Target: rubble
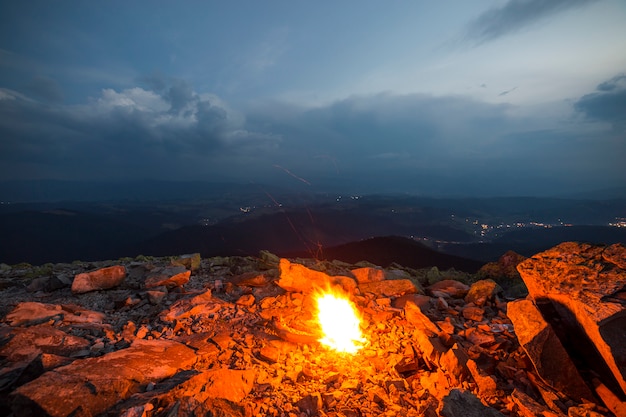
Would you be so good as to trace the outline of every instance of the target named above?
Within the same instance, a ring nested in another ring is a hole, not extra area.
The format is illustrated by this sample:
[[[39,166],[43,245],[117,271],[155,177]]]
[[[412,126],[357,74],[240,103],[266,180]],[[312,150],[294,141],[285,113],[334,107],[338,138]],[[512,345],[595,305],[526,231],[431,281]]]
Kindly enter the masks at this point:
[[[554,295],[547,286],[529,281],[530,300],[506,300],[496,282],[481,275],[466,276],[463,283],[452,279],[433,280],[433,269],[417,271],[396,266],[391,270],[373,266],[280,259],[265,251],[257,258],[201,258],[195,254],[171,258],[146,258],[111,262],[60,264],[47,268],[64,285],[33,285],[10,267],[0,269],[2,303],[0,310],[0,410],[2,415],[89,416],[300,416],[364,417],[373,416],[544,416],[624,416],[624,399],[617,383],[607,380],[576,350],[562,328],[553,324],[540,304]],[[592,271],[609,282],[587,283],[569,295],[575,300],[564,301],[566,284],[553,284],[560,305],[593,300],[599,312],[586,310],[587,316],[609,319],[595,324],[595,330],[613,352],[618,353],[619,323],[612,322],[606,305],[620,304],[626,253],[621,247],[596,247],[568,244],[537,255],[519,264],[522,277],[556,274],[547,263],[564,272],[563,261],[576,263],[568,278],[574,281],[579,270],[588,281]],[[355,354],[340,353],[321,345],[315,310],[315,292],[331,288],[344,293],[358,309],[365,343]],[[112,266],[124,268],[124,279],[109,287],[78,293],[64,277],[77,277],[86,272],[97,275]],[[622,356],[608,357],[619,370]],[[442,276],[459,276],[455,273],[436,272]],[[611,306],[618,318],[621,311]]]

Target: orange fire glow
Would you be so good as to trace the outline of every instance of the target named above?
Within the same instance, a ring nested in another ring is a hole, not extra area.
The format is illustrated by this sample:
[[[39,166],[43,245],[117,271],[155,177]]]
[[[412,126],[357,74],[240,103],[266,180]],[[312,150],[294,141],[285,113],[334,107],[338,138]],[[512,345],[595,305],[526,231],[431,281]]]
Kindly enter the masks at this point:
[[[355,353],[362,347],[365,341],[360,328],[360,319],[354,304],[347,298],[338,293],[326,292],[317,296],[318,314],[318,319],[323,335],[319,342],[339,352]]]

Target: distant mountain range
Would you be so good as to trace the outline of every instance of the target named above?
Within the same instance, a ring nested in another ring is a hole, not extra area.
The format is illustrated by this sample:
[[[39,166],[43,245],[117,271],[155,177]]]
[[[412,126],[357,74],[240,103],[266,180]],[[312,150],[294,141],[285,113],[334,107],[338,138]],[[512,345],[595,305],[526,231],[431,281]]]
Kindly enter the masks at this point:
[[[232,188],[227,184],[205,189],[204,185],[176,188],[177,183],[167,183],[169,196],[179,196],[180,200],[157,200],[157,189],[166,183],[154,182],[135,192],[136,200],[90,202],[86,201],[70,201],[0,204],[0,262],[12,264],[23,262],[38,264],[53,262],[90,261],[147,255],[163,256],[199,252],[204,256],[257,255],[261,249],[284,255],[342,259],[351,262],[366,260],[385,265],[394,261],[407,266],[450,266],[467,271],[475,270],[479,264],[494,260],[510,249],[528,256],[567,240],[588,241],[595,243],[626,243],[626,227],[608,227],[609,222],[620,221],[626,212],[626,200],[574,200],[547,198],[442,199],[404,195],[361,196],[318,194],[302,195],[276,189],[271,192],[252,184],[249,189]],[[545,222],[553,227],[538,227],[536,222]],[[131,195],[136,184],[124,191]]]
[[[327,260],[339,260],[353,264],[363,260],[386,268],[393,263],[408,267],[417,269],[435,266],[443,270],[451,268],[461,271],[473,273],[483,266],[484,262],[439,252],[411,239],[395,236],[386,236],[367,239],[322,249],[316,254],[318,259]],[[287,258],[306,257],[312,256],[309,252],[302,251],[299,252],[278,253]]]
[[[74,201],[91,202],[118,201],[158,201],[200,199],[218,197],[228,194],[248,195],[257,193],[296,194],[330,193],[341,194],[359,193],[360,187],[353,187],[346,183],[340,186],[336,184],[332,187],[321,188],[316,186],[300,187],[296,188],[284,184],[278,185],[254,183],[195,181],[170,181],[145,179],[130,181],[78,181],[56,180],[22,180],[0,181],[0,201],[18,203]],[[597,189],[565,194],[556,189],[551,198],[595,200],[626,199],[626,186]],[[451,199],[468,198],[472,195],[463,196],[456,194],[448,196],[443,194],[434,196],[439,199]],[[398,196],[404,194],[397,191]],[[482,196],[480,198],[494,198]],[[547,198],[543,195],[538,198]]]

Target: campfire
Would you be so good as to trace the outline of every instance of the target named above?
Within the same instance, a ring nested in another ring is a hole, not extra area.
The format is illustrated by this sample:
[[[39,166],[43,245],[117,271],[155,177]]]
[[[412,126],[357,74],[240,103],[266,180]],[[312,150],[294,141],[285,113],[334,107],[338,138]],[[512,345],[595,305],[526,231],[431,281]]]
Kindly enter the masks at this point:
[[[361,330],[361,321],[356,308],[347,296],[337,291],[326,291],[318,294],[316,298],[318,311],[317,318],[320,325],[323,337],[319,339],[319,342],[328,347],[339,352],[343,352],[353,354],[363,347],[364,340]]]

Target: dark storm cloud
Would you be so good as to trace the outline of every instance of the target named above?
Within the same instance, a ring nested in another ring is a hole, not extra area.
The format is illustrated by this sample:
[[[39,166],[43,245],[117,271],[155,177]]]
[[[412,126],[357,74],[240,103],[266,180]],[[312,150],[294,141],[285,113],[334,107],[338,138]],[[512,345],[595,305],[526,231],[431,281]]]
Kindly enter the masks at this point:
[[[620,74],[598,85],[595,92],[581,97],[574,105],[575,109],[584,114],[589,118],[611,123],[614,128],[626,129],[626,74]]]
[[[478,44],[484,43],[520,30],[537,22],[563,11],[595,2],[599,0],[510,0],[502,6],[490,9],[483,13],[470,23],[467,29],[466,36],[469,40]]]
[[[6,162],[0,174],[3,178],[23,175],[37,178],[38,172],[8,172],[21,163],[34,167],[40,174],[64,178],[79,174],[83,178],[95,178],[111,176],[181,176],[197,168],[204,169],[217,159],[216,167],[224,157],[235,155],[245,149],[260,149],[279,138],[242,129],[243,119],[228,108],[216,97],[194,94],[186,84],[179,82],[166,88],[163,95],[139,88],[117,91],[110,89],[103,90],[101,96],[84,105],[51,105],[30,98],[12,90],[0,89],[0,134],[3,139],[0,143],[0,158]]]
[[[175,113],[179,112],[182,109],[194,100],[194,94],[191,86],[182,80],[175,80],[175,81],[168,91],[167,98],[171,105],[171,111]]]
[[[60,84],[54,79],[44,76],[36,76],[27,84],[26,88],[28,92],[41,99],[52,102],[59,102],[63,100],[63,93]]]
[[[455,96],[437,97],[420,94],[399,95],[389,94],[378,94],[369,96],[354,96],[319,108],[297,111],[277,104],[274,109],[268,106],[248,116],[250,123],[265,125],[285,138],[280,149],[286,160],[280,164],[313,183],[315,176],[340,174],[341,178],[350,175],[364,182],[394,182],[401,185],[413,182],[417,178],[431,178],[441,174],[452,175],[483,164],[488,160],[509,152],[511,148],[501,149],[497,142],[498,135],[510,129],[506,105],[482,103],[468,98]]]
[[[248,114],[249,124],[263,126],[285,138],[276,156],[278,164],[315,185],[321,181],[330,184],[348,179],[379,190],[400,191],[475,193],[480,196],[489,193],[512,195],[548,193],[555,190],[575,189],[582,186],[593,187],[600,178],[617,178],[622,169],[615,159],[615,149],[609,137],[599,136],[591,140],[571,125],[545,125],[540,118],[515,117],[516,108],[508,105],[481,102],[462,96],[447,96],[378,94],[367,96],[355,96],[313,109],[299,109],[280,104],[266,105]]]
[[[599,176],[609,177],[620,168],[622,162],[608,163],[617,153],[603,138],[594,138],[593,143],[566,131],[535,126],[533,120],[513,118],[515,108],[508,105],[482,102],[463,96],[398,95],[389,93],[350,97],[322,106],[307,108],[279,102],[266,102],[247,110],[245,117],[214,96],[197,94],[184,83],[169,82],[158,92],[138,88],[116,91],[108,88],[86,105],[47,105],[13,91],[0,89],[0,178],[100,178],[235,179],[258,182],[281,181],[303,186],[321,187],[343,183],[367,185],[369,191],[398,191],[478,193],[533,193],[550,184],[592,182]],[[624,78],[617,77],[601,85],[595,95],[622,95]],[[582,97],[577,107],[589,113],[599,98]],[[602,160],[601,169],[589,163]]]

